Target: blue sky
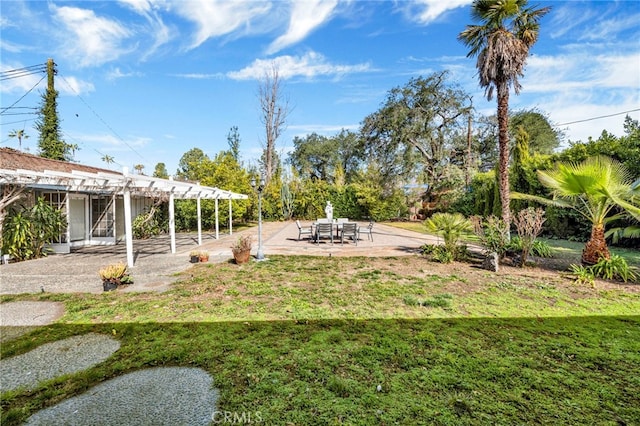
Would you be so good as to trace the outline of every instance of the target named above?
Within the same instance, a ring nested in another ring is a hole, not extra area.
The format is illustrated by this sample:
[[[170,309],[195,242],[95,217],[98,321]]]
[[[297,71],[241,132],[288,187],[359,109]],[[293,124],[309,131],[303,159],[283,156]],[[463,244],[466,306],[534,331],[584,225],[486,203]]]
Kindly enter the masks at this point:
[[[391,88],[404,85],[413,77],[448,69],[452,79],[472,94],[477,111],[493,115],[496,101],[486,102],[476,80],[475,59],[466,57],[467,50],[455,37],[471,22],[469,0],[366,1],[310,0],[292,1],[158,0],[82,1],[1,1],[1,72],[44,63],[53,57],[58,67],[59,112],[64,139],[81,147],[74,158],[81,163],[104,167],[101,157],[111,155],[116,163],[108,167],[116,169],[142,164],[149,175],[157,162],[164,162],[173,174],[183,153],[196,146],[211,156],[228,147],[226,136],[232,126],[239,126],[242,160],[250,163],[259,157],[264,136],[258,109],[258,84],[266,69],[275,63],[284,82],[283,90],[291,107],[286,130],[277,143],[283,157],[292,148],[292,138],[314,132],[331,136],[343,128],[355,130],[366,116],[378,109]],[[543,1],[530,3],[553,8],[542,20],[539,41],[532,49],[519,96],[511,95],[512,110],[536,108],[546,113],[574,141],[597,137],[603,129],[622,136],[624,114],[572,124],[567,123],[631,111],[630,116],[640,120],[640,1]],[[37,133],[33,128],[35,115],[12,115],[38,106],[47,81],[42,74],[1,80],[1,109],[13,105],[24,108],[4,111],[0,118],[0,144],[17,148],[17,140],[8,137],[9,131],[23,129],[30,138],[22,141],[33,152],[37,152]]]

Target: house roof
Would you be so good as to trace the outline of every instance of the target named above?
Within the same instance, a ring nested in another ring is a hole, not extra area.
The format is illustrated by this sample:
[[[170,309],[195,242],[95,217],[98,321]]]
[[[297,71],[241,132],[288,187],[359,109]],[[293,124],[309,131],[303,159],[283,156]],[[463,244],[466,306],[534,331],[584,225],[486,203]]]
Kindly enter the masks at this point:
[[[0,148],[0,184],[10,184],[34,187],[51,187],[63,190],[96,193],[122,193],[127,190],[136,195],[154,197],[172,195],[178,198],[238,199],[248,199],[246,195],[224,190],[214,187],[203,186],[192,182],[176,181],[140,175],[129,174],[126,170],[121,173],[116,171],[67,162],[48,159],[25,153],[9,148]]]
[[[92,173],[119,173],[119,172],[107,169],[100,168],[69,162],[50,159],[19,151],[14,148],[0,148],[0,169],[15,170],[21,169],[42,172],[46,170],[65,172],[69,173],[74,170]]]

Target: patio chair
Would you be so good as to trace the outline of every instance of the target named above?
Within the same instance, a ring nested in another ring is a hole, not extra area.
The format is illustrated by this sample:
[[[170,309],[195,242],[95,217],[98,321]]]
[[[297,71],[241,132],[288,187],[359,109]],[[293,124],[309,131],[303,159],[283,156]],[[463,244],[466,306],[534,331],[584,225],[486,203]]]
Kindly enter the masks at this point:
[[[298,219],[297,221],[296,219],[296,224],[298,228],[299,232],[298,241],[300,241],[302,237],[302,235],[309,235],[310,240],[311,239],[313,235],[313,231],[312,226],[307,227],[303,227]]]
[[[320,238],[325,237],[330,238],[332,245],[334,237],[333,232],[333,223],[317,223],[315,233],[316,244],[319,244]]]
[[[373,226],[373,221],[370,221],[369,225],[365,227],[359,227],[358,230],[358,234],[367,234],[368,238],[369,241],[369,239],[373,242],[372,230]]]
[[[357,223],[346,222],[342,224],[341,237],[341,243],[343,246],[345,238],[350,238],[354,241],[357,247],[358,239],[358,227]]]
[[[337,218],[334,222],[335,225],[336,223],[336,230],[335,228],[336,234],[336,238],[339,238],[340,236],[340,231],[341,233],[343,223],[349,222],[349,219],[347,218]]]

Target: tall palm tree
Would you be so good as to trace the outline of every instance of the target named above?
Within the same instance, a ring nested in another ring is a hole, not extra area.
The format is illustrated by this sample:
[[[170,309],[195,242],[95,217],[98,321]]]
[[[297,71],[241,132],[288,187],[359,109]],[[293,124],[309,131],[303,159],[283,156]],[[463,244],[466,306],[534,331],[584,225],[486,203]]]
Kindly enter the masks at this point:
[[[22,150],[21,145],[22,139],[26,139],[30,136],[25,133],[24,129],[20,130],[13,130],[7,135],[11,138],[17,138],[19,143],[19,148],[20,152]]]
[[[552,190],[553,200],[529,195],[514,194],[514,198],[523,198],[536,200],[545,204],[571,208],[575,210],[592,224],[591,236],[582,253],[582,263],[589,265],[597,263],[601,258],[609,258],[610,256],[605,237],[605,225],[610,221],[621,217],[622,213],[611,215],[613,209],[625,211],[640,222],[640,189],[634,182],[633,176],[624,165],[608,157],[599,156],[591,157],[580,163],[559,163],[552,171],[538,171],[538,176],[542,184]]]
[[[470,48],[468,57],[477,56],[477,66],[480,86],[484,88],[488,100],[492,100],[494,89],[497,93],[497,113],[499,133],[499,183],[500,201],[502,205],[502,218],[506,223],[510,223],[510,200],[508,167],[509,155],[508,112],[510,86],[517,95],[522,87],[517,79],[523,75],[523,70],[530,49],[538,39],[539,21],[551,8],[547,7],[536,9],[527,7],[527,0],[474,0],[471,9],[471,15],[474,21],[479,21],[480,25],[467,25],[466,29],[459,34],[458,39]]]

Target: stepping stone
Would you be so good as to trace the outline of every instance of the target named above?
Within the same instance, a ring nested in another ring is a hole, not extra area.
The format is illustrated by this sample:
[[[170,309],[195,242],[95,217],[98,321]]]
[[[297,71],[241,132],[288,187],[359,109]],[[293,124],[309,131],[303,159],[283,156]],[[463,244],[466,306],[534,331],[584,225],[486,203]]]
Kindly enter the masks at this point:
[[[159,367],[138,371],[117,377],[94,387],[82,394],[62,402],[57,405],[37,412],[27,420],[27,425],[50,425],[54,424],[77,425],[130,425],[209,425],[215,419],[218,391],[212,387],[213,379],[207,372],[199,368],[167,367]]]
[[[24,354],[0,360],[0,391],[3,392],[24,387],[31,389],[41,382],[63,375],[73,373],[87,369],[104,361],[120,348],[120,342],[108,336],[94,333],[89,333],[42,345]]]

